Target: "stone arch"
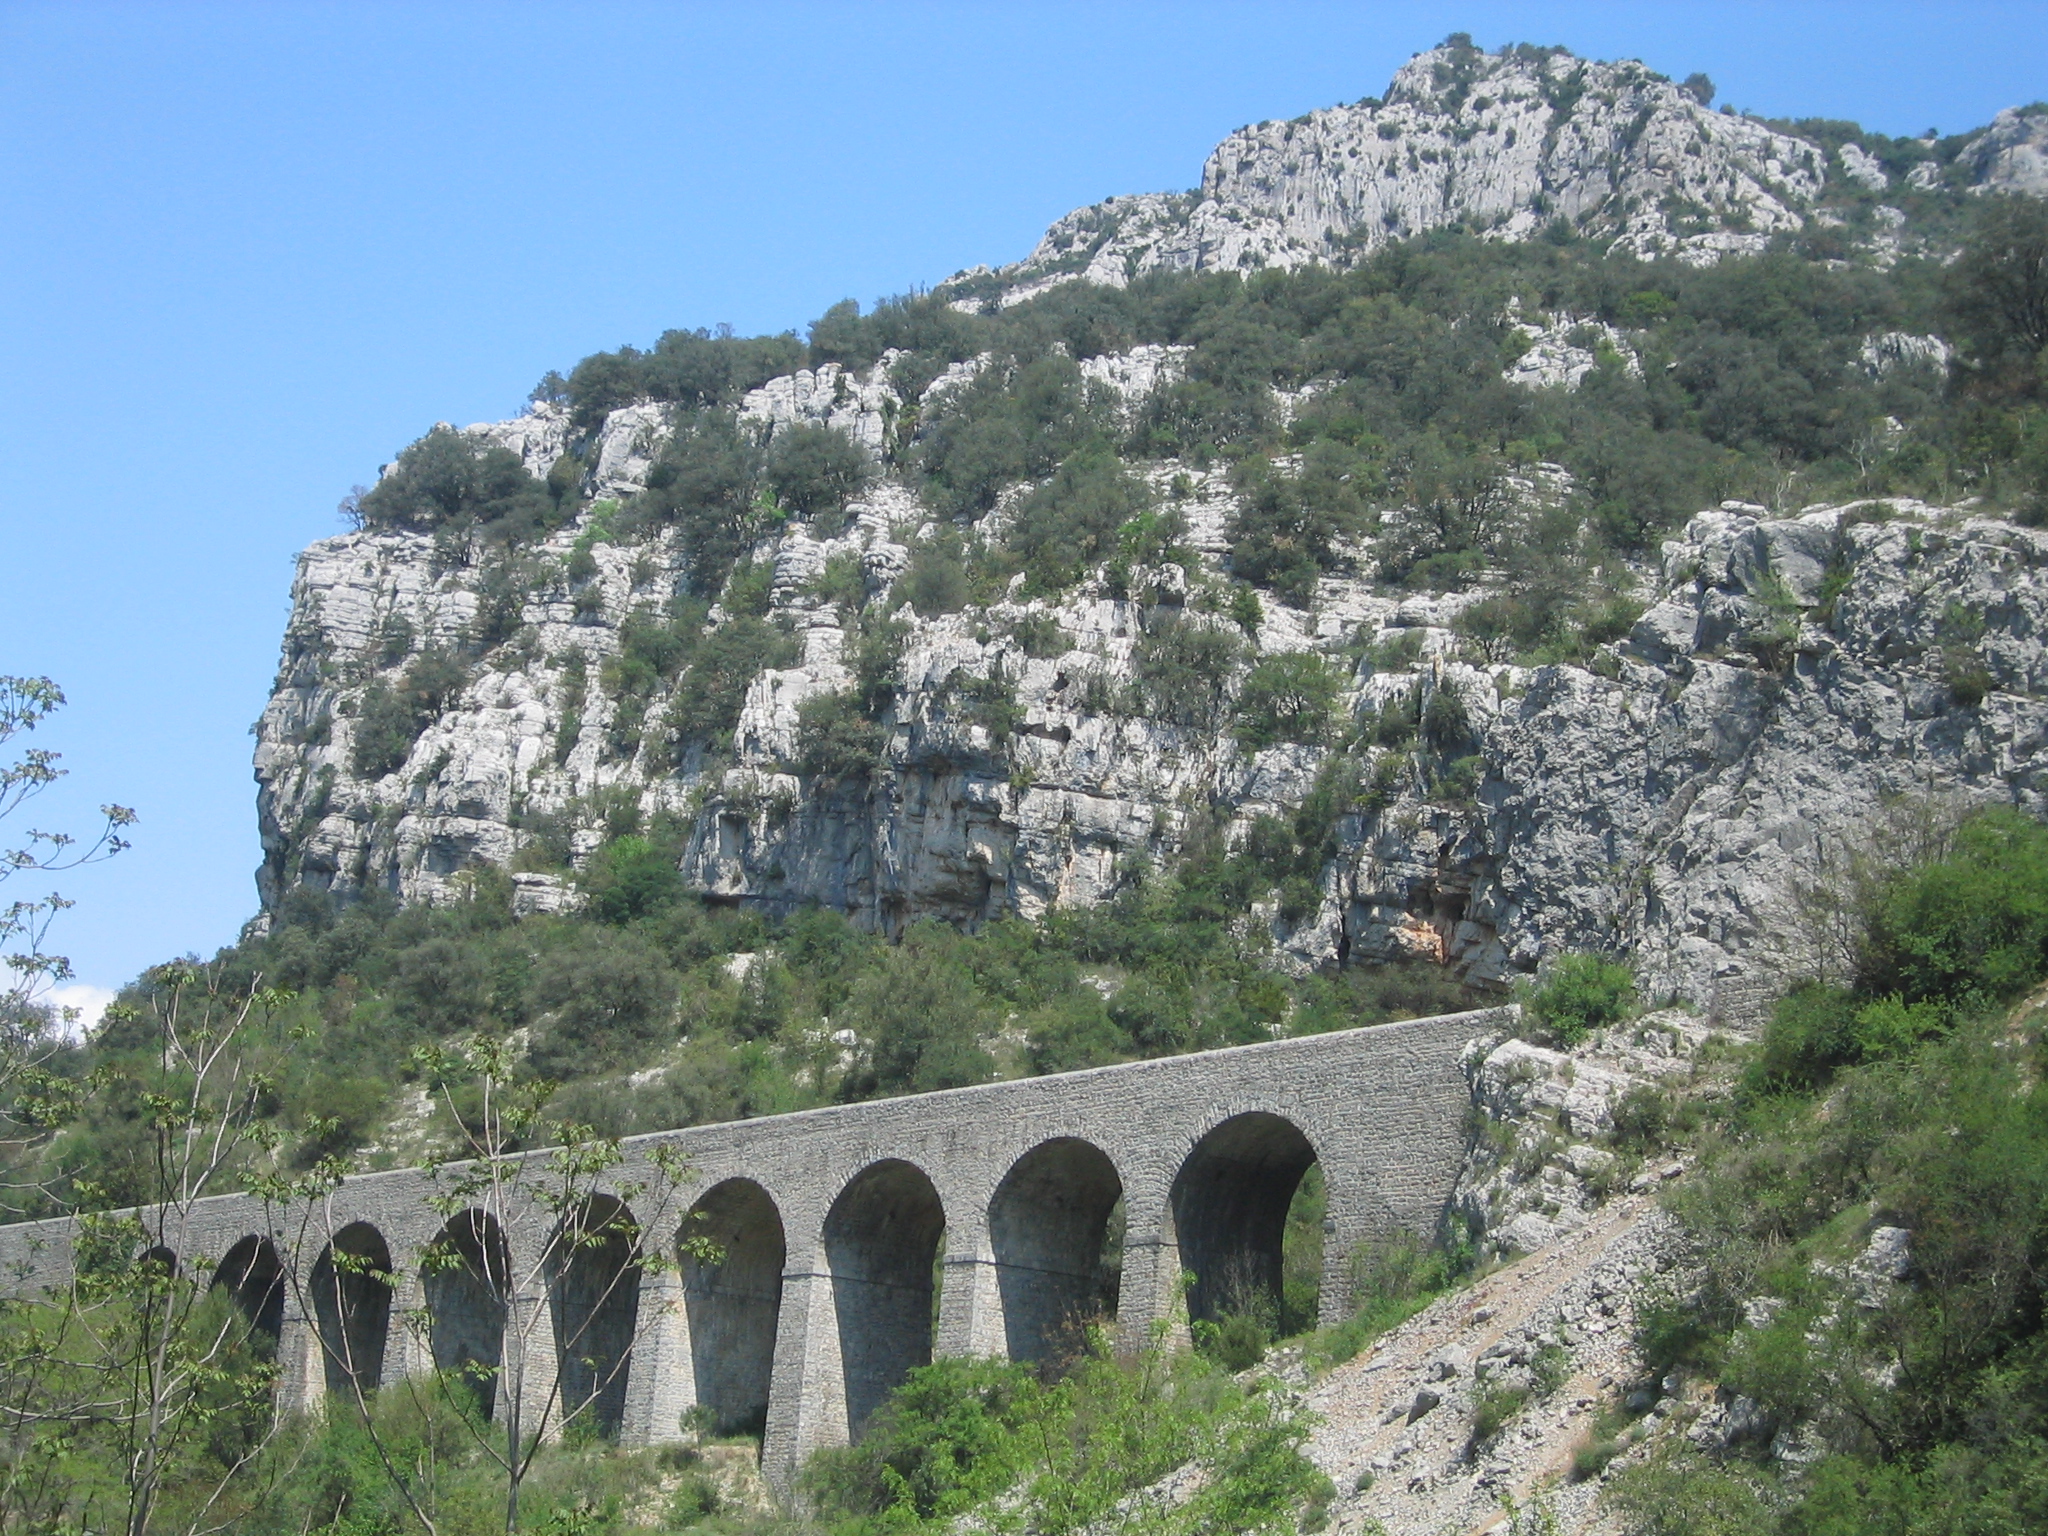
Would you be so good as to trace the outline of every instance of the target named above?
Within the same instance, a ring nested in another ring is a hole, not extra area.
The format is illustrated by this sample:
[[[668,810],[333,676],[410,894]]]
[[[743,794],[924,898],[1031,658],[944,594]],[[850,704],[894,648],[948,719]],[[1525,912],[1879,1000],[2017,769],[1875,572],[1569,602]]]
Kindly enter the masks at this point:
[[[721,1258],[715,1263],[700,1263],[685,1250],[682,1265],[696,1403],[710,1414],[714,1433],[765,1433],[786,1254],[785,1229],[775,1202],[760,1185],[746,1178],[730,1178],[712,1187],[692,1208],[680,1233],[684,1240],[703,1238],[716,1245]]]
[[[557,1230],[548,1263],[548,1295],[556,1345],[563,1416],[584,1416],[599,1435],[616,1439],[623,1419],[642,1274],[639,1258],[640,1227],[625,1204],[609,1195],[594,1195]]]
[[[1190,1319],[1207,1319],[1267,1299],[1277,1308],[1282,1282],[1282,1250],[1290,1201],[1308,1169],[1319,1161],[1314,1147],[1297,1125],[1277,1114],[1257,1110],[1228,1117],[1200,1138],[1187,1156],[1172,1186],[1169,1203],[1181,1268],[1194,1276],[1187,1297]]]
[[[996,1190],[989,1207],[989,1231],[1008,1353],[1012,1360],[1040,1362],[1071,1354],[1082,1342],[1087,1323],[1115,1311],[1115,1280],[1102,1263],[1105,1232],[1122,1192],[1122,1182],[1110,1158],[1091,1142],[1064,1136],[1038,1144],[1014,1163]]]
[[[842,1189],[827,1215],[822,1236],[837,1320],[849,1439],[857,1439],[874,1409],[915,1368],[932,1359],[936,1264],[946,1224],[943,1205],[928,1175],[908,1161],[886,1159],[867,1166]]]
[[[352,1397],[373,1391],[382,1380],[393,1289],[390,1247],[375,1226],[363,1221],[343,1227],[321,1252],[311,1274],[312,1305],[323,1357],[327,1393]]]
[[[453,1216],[429,1246],[430,1262],[424,1267],[423,1288],[434,1369],[461,1374],[475,1395],[478,1411],[485,1420],[492,1416],[503,1359],[505,1329],[512,1278],[509,1250],[498,1222],[487,1213],[473,1208]]]
[[[181,1272],[179,1258],[175,1251],[162,1243],[145,1248],[136,1258],[137,1267],[154,1269],[161,1278],[176,1279]]]
[[[283,1329],[286,1290],[283,1265],[275,1245],[266,1237],[251,1234],[238,1241],[215,1271],[209,1289],[226,1288],[233,1303],[257,1335],[273,1348]]]

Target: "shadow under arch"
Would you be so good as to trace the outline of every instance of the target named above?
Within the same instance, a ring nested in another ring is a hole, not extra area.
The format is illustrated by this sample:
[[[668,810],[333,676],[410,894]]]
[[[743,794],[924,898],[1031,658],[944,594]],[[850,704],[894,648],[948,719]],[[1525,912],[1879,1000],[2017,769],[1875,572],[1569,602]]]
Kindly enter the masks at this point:
[[[1061,1358],[1082,1347],[1087,1324],[1115,1313],[1116,1276],[1103,1265],[1104,1238],[1113,1212],[1123,1193],[1122,1182],[1110,1158],[1091,1142],[1064,1136],[1044,1142],[1019,1157],[999,1184],[989,1207],[989,1228],[1008,1353],[1012,1360],[1034,1363]]]
[[[868,1166],[842,1189],[826,1217],[823,1236],[838,1329],[849,1439],[857,1441],[875,1407],[914,1369],[932,1359],[936,1261],[945,1228],[944,1208],[929,1177],[913,1164],[889,1158]]]
[[[716,1184],[692,1206],[680,1234],[681,1241],[708,1240],[720,1253],[717,1263],[702,1263],[685,1248],[681,1258],[696,1403],[710,1413],[714,1434],[765,1433],[786,1257],[785,1228],[773,1199],[753,1180],[735,1177]]]
[[[282,1261],[274,1244],[266,1237],[251,1235],[238,1240],[215,1271],[208,1289],[226,1288],[233,1303],[257,1334],[265,1337],[273,1349],[283,1327],[286,1288]]]
[[[625,1203],[603,1194],[592,1196],[558,1228],[548,1254],[548,1295],[557,1354],[563,1421],[582,1418],[601,1436],[615,1439],[623,1422],[632,1349],[636,1330],[642,1269],[639,1260],[640,1228]]]
[[[497,1221],[486,1212],[470,1208],[452,1217],[428,1247],[422,1280],[431,1354],[436,1371],[460,1373],[474,1394],[479,1415],[487,1421],[493,1414],[503,1355],[511,1270],[509,1249]]]
[[[392,1261],[388,1244],[375,1226],[361,1221],[344,1226],[322,1251],[311,1273],[311,1300],[322,1351],[327,1393],[351,1396],[373,1392],[382,1380],[392,1299]]]
[[[153,1271],[160,1279],[175,1280],[182,1272],[177,1253],[166,1245],[159,1244],[147,1248],[137,1255],[136,1267]]]
[[[1250,1112],[1229,1117],[1208,1131],[1191,1150],[1172,1186],[1169,1203],[1182,1269],[1194,1275],[1187,1298],[1190,1320],[1214,1319],[1220,1314],[1273,1307],[1276,1315],[1281,1294],[1283,1244],[1290,1203],[1306,1172],[1319,1158],[1305,1134],[1289,1120],[1269,1112]]]

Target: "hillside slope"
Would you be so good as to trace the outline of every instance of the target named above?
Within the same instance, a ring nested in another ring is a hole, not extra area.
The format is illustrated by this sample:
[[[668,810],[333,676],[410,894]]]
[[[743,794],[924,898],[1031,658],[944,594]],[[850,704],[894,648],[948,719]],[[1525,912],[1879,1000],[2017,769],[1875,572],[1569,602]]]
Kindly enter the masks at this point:
[[[1914,787],[2036,802],[2043,543],[1979,502],[2025,503],[2031,481],[1985,456],[1984,401],[1944,382],[1949,365],[1986,367],[1983,340],[1940,335],[1942,270],[1980,192],[2033,189],[2048,119],[2031,109],[1938,144],[1767,124],[1707,108],[1708,87],[1541,48],[1482,54],[1456,39],[1404,66],[1384,98],[1240,131],[1210,157],[1199,195],[1117,201],[1063,219],[1029,260],[872,311],[838,305],[800,341],[676,332],[549,377],[524,416],[422,438],[351,504],[364,526],[302,556],[276,690],[257,728],[266,923],[297,893],[445,902],[480,863],[516,870],[521,913],[574,905],[576,876],[609,838],[650,830],[704,896],[783,914],[817,901],[890,935],[921,915],[967,924],[1099,903],[1210,834],[1262,850],[1271,892],[1252,919],[1289,967],[1423,957],[1491,985],[1571,946],[1627,952],[1652,991],[1740,1015],[1764,968],[1803,942],[1787,908],[1792,872],[1872,801]],[[2023,408],[1995,431],[2030,441]]]

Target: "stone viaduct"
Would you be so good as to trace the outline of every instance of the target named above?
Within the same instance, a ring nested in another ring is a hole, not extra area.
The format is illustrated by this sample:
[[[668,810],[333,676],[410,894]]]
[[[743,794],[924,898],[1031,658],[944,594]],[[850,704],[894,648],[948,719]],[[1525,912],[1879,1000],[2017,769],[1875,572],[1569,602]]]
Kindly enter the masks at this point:
[[[1180,1276],[1188,1272],[1187,1315],[1212,1314],[1227,1290],[1277,1290],[1288,1202],[1309,1166],[1320,1165],[1328,1192],[1320,1305],[1325,1322],[1348,1312],[1351,1253],[1362,1243],[1404,1228],[1427,1232],[1441,1216],[1466,1144],[1470,1099],[1460,1057],[1469,1040],[1505,1028],[1513,1009],[1493,1009],[1063,1074],[632,1138],[613,1188],[644,1178],[658,1146],[681,1152],[691,1171],[662,1232],[642,1222],[647,1245],[696,1231],[717,1242],[722,1262],[641,1270],[625,1241],[581,1244],[545,1279],[516,1248],[548,1236],[471,1210],[448,1216],[429,1202],[443,1189],[418,1168],[349,1177],[314,1221],[242,1195],[196,1201],[162,1261],[226,1287],[255,1324],[277,1338],[282,1407],[317,1411],[326,1395],[438,1368],[472,1367],[484,1412],[502,1413],[503,1382],[517,1376],[529,1401],[555,1390],[626,1445],[679,1440],[690,1424],[761,1433],[766,1477],[782,1493],[812,1449],[846,1442],[905,1373],[940,1353],[1039,1359],[1071,1346],[1076,1321],[1113,1315],[1120,1340],[1140,1343],[1159,1319],[1178,1327]],[[25,1289],[60,1283],[69,1273],[72,1225],[59,1220],[0,1228],[0,1272]],[[436,1243],[463,1256],[460,1266],[422,1267],[421,1256]],[[523,1338],[543,1341],[516,1373],[502,1367]],[[531,1274],[534,1281],[493,1287],[487,1278]]]

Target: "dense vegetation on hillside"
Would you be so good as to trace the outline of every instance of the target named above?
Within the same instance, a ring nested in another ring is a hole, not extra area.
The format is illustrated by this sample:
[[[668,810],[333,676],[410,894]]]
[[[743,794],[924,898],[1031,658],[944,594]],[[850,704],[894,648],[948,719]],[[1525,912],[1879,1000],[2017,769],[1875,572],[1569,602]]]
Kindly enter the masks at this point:
[[[1753,1403],[1745,1434],[1713,1457],[1678,1437],[1616,1477],[1609,1496],[1632,1534],[1956,1536],[2031,1531],[2048,1519],[2048,1372],[2043,1369],[2048,1271],[2048,1043],[2037,991],[2048,970],[2048,829],[2011,811],[1957,818],[1934,806],[1877,829],[1857,865],[1816,893],[1850,963],[1790,996],[1758,1045],[1737,1052],[1733,1094],[1687,1119],[1662,1120],[1656,1095],[1634,1102],[1618,1146],[1695,1146],[1702,1166],[1675,1187],[1670,1204],[1696,1239],[1699,1261],[1641,1319],[1646,1379],[1694,1373]],[[912,1373],[857,1448],[820,1454],[804,1473],[817,1531],[947,1530],[963,1513],[1005,1511],[1021,1530],[1079,1531],[1120,1507],[1136,1529],[1189,1533],[1316,1528],[1334,1491],[1300,1453],[1311,1425],[1285,1394],[1226,1373],[1258,1362],[1266,1339],[1227,1316],[1195,1357],[1085,1349],[1052,1374],[990,1360],[942,1361]],[[211,1496],[218,1516],[253,1531],[393,1532],[415,1527],[385,1460],[431,1494],[440,1531],[499,1529],[503,1483],[452,1411],[390,1393],[375,1407],[376,1440],[346,1411],[269,1432],[265,1399],[272,1366],[259,1333],[217,1357],[197,1435],[170,1466],[161,1506],[175,1520]],[[787,1528],[727,1505],[699,1452],[620,1453],[575,1436],[539,1457],[524,1492],[528,1528],[586,1533]],[[121,1503],[120,1457],[94,1454],[112,1430],[86,1420],[51,1439],[37,1428],[0,1491],[6,1510],[33,1519]],[[1359,1316],[1306,1342],[1312,1364],[1339,1362],[1460,1276],[1454,1259],[1392,1249],[1359,1256]],[[1608,1020],[1626,996],[1607,969],[1588,961],[1539,1001],[1559,1034]],[[1119,1502],[1190,1458],[1210,1470],[1191,1503],[1137,1512]],[[1857,1272],[1851,1261],[1878,1225],[1908,1228],[1911,1265],[1896,1282]],[[36,1314],[17,1312],[0,1328],[0,1389],[24,1391],[12,1368]],[[1595,1476],[1621,1446],[1588,1441],[1573,1475]],[[189,1324],[202,1332],[232,1318],[219,1298]]]
[[[1063,474],[1063,483],[977,560],[1057,588],[1079,573],[1079,559],[1033,560],[1046,544],[1076,556],[1129,520],[1130,508],[1099,490],[1113,456],[1230,462],[1254,491],[1252,581],[1294,595],[1342,537],[1372,531],[1383,508],[1412,508],[1391,574],[1420,583],[1455,584],[1494,553],[1484,504],[1506,474],[1541,458],[1566,465],[1579,482],[1581,506],[1609,548],[1638,550],[1671,522],[1726,494],[1782,502],[1794,474],[1803,500],[1856,492],[2025,493],[2040,466],[2011,464],[2039,424],[2010,405],[2026,337],[1972,273],[1913,258],[1885,270],[1833,261],[1822,238],[1704,268],[1611,255],[1569,238],[1515,246],[1446,233],[1393,247],[1352,270],[1149,276],[1121,290],[1071,283],[996,315],[965,315],[933,295],[884,302],[864,316],[845,303],[812,325],[810,344],[671,331],[653,350],[599,354],[543,386],[585,424],[636,397],[674,401],[686,425],[620,528],[674,524],[711,559],[699,588],[716,592],[737,535],[765,501],[816,516],[851,489],[810,441],[766,452],[730,424],[738,394],[798,361],[863,369],[890,355],[891,382],[912,395],[952,364],[987,358],[976,378],[897,423],[885,468],[913,483],[935,509],[971,525],[1005,485]],[[451,446],[428,437],[361,504],[369,523],[429,527],[469,521],[514,540],[528,534],[535,500],[443,459]],[[1639,372],[1594,328],[1583,338],[1602,364],[1578,391],[1517,389],[1500,372],[1528,342],[1511,304],[1617,329],[1640,359]],[[1192,347],[1185,378],[1156,392],[1127,428],[1083,378],[1077,362],[1152,342]],[[1865,337],[1890,331],[1948,333],[1966,347],[1968,389],[1946,392],[1938,372],[1903,368],[1878,379],[1858,363]],[[1980,219],[1979,252],[2000,243],[2002,225],[2036,222],[2031,201],[1996,199]],[[1284,412],[1275,391],[1311,393]]]
[[[2048,1526],[2048,1042],[2037,986],[2048,973],[2048,829],[2017,813],[1994,811],[1962,823],[1920,820],[1845,886],[1856,941],[1847,978],[1807,983],[1780,1005],[1726,1115],[1706,1141],[1703,1171],[1680,1190],[1674,1207],[1698,1241],[1705,1281],[1652,1313],[1643,1337],[1651,1375],[1673,1367],[1700,1373],[1758,1405],[1751,1433],[1726,1462],[1675,1453],[1630,1476],[1621,1491],[1637,1532],[1799,1534],[2021,1532]],[[1910,1231],[1910,1268],[1898,1285],[1874,1284],[1850,1265],[1875,1226]]]
[[[778,924],[686,894],[662,833],[621,835],[602,848],[583,878],[591,908],[580,915],[513,921],[503,875],[481,871],[459,907],[397,909],[371,900],[337,913],[309,896],[298,898],[275,935],[227,949],[210,966],[212,986],[223,996],[265,995],[245,1034],[249,1069],[266,1077],[265,1116],[283,1133],[293,1166],[374,1143],[380,1164],[410,1163],[446,1142],[455,1128],[441,1119],[391,1121],[403,1093],[433,1081],[413,1053],[482,1032],[517,1038],[528,1075],[565,1083],[553,1111],[611,1136],[1253,1041],[1471,1005],[1475,997],[1432,966],[1292,980],[1272,970],[1261,939],[1236,918],[1299,859],[1297,838],[1329,835],[1310,824],[1273,828],[1258,850],[1231,854],[1213,837],[1183,865],[1102,909],[1063,913],[1041,926],[1006,920],[970,937],[928,920],[891,945],[816,907]],[[56,1055],[50,1066],[72,1083],[94,1074],[95,1089],[58,1136],[17,1147],[15,1173],[70,1194],[89,1184],[93,1204],[127,1205],[151,1186],[149,1085],[156,1062],[155,1012],[172,982],[152,972],[127,991],[89,1042]]]

